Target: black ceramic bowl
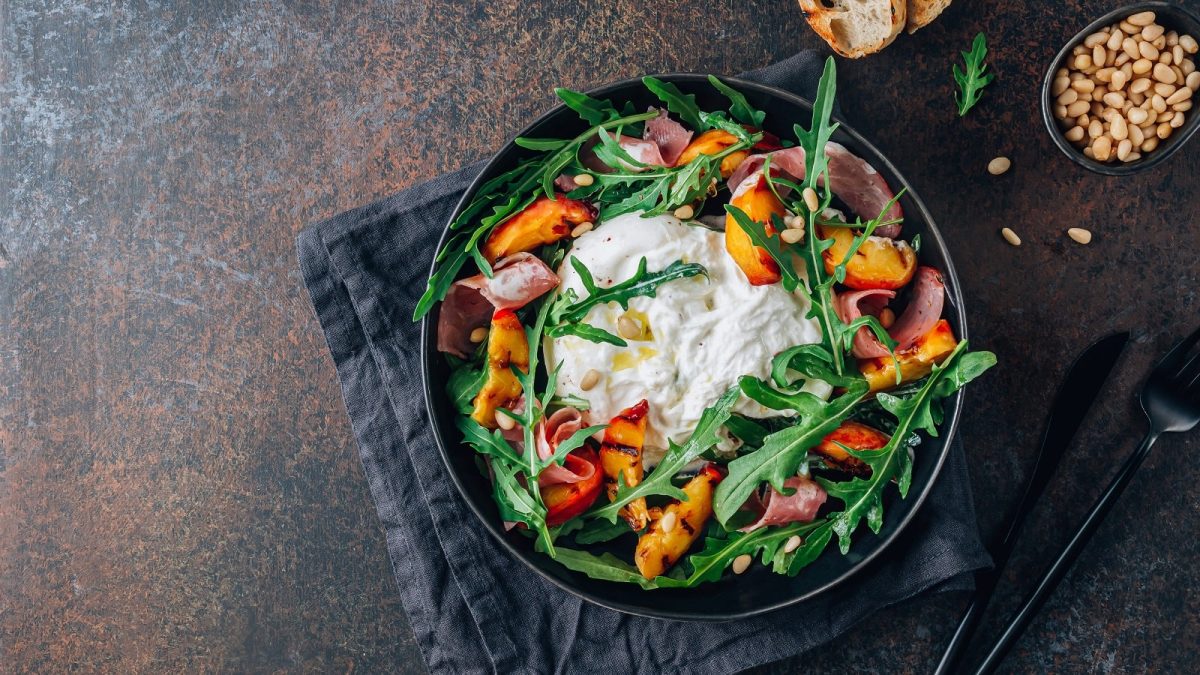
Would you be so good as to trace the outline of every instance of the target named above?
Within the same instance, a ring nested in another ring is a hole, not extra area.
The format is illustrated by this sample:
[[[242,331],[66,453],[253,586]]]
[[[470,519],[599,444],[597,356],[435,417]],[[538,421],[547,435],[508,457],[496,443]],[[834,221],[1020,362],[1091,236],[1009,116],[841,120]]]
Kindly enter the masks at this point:
[[[925,500],[946,458],[959,418],[961,392],[945,402],[946,417],[939,438],[927,438],[916,453],[912,490],[904,501],[891,489],[885,500],[885,522],[878,536],[862,527],[848,555],[843,556],[832,543],[821,557],[794,577],[779,576],[758,565],[740,576],[690,589],[643,590],[634,585],[594,580],[566,569],[533,548],[531,540],[517,532],[505,532],[491,493],[489,481],[476,466],[476,453],[464,443],[453,422],[455,412],[443,389],[450,372],[445,359],[436,350],[437,307],[424,320],[421,343],[424,384],[427,406],[441,455],[453,481],[482,524],[501,545],[535,571],[567,591],[602,606],[638,615],[685,620],[726,620],[762,613],[810,598],[852,578],[897,539]],[[871,144],[843,123],[832,138],[871,163],[896,191],[907,189],[900,202],[905,212],[904,237],[921,236],[920,259],[944,272],[947,292],[947,316],[957,335],[965,340],[967,331],[959,285],[941,234],[914,189]],[[784,91],[727,77],[726,82],[743,92],[752,104],[767,113],[765,128],[783,137],[793,137],[792,124],[811,121],[811,103]],[[560,105],[520,132],[523,137],[573,137],[586,129],[574,112]],[[701,74],[673,74],[657,76],[696,96],[702,110],[724,109],[728,104]],[[493,158],[464,195],[450,221],[462,210],[482,183],[532,154],[510,142]],[[592,91],[591,95],[620,102],[631,100],[640,110],[661,103],[645,90],[640,80],[627,80]]]
[[[1188,34],[1200,40],[1200,17],[1175,2],[1138,2],[1115,10],[1096,20],[1074,35],[1057,54],[1047,69],[1042,86],[1042,115],[1045,125],[1056,145],[1073,161],[1090,170],[1101,174],[1115,176],[1130,175],[1156,166],[1168,159],[1190,140],[1200,126],[1200,107],[1187,112],[1187,121],[1151,152],[1134,162],[1099,162],[1087,157],[1077,148],[1064,138],[1064,130],[1058,124],[1053,112],[1054,102],[1052,87],[1056,71],[1065,64],[1073,48],[1088,36],[1133,14],[1145,11],[1154,11],[1157,16],[1156,22],[1169,30],[1177,30],[1180,35]],[[1200,53],[1192,57],[1200,62]]]

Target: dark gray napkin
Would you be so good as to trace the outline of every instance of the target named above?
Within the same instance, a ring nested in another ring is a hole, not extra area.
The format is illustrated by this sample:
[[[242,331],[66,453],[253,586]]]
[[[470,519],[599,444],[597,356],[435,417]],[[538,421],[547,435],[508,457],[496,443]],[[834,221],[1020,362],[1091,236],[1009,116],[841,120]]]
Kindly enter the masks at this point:
[[[430,670],[450,672],[731,672],[794,655],[825,642],[876,610],[926,591],[971,588],[973,571],[989,564],[979,540],[963,450],[956,444],[935,488],[903,538],[873,568],[817,599],[763,617],[715,624],[662,621],[630,616],[586,603],[548,583],[498,546],[479,524],[455,490],[438,455],[423,402],[419,371],[418,328],[409,318],[424,287],[435,244],[461,194],[483,165],[475,164],[376,203],[340,215],[304,230],[297,241],[304,279],[334,359],[368,482],[387,536],[388,550],[404,605]],[[822,61],[808,51],[744,77],[812,96]]]

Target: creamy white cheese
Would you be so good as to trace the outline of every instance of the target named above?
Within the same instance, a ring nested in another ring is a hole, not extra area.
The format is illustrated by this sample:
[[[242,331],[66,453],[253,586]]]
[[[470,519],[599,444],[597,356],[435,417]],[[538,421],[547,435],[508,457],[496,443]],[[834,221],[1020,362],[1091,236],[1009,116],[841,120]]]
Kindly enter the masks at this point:
[[[788,347],[819,341],[820,333],[816,321],[805,317],[809,303],[802,295],[788,293],[780,285],[752,286],[725,250],[723,234],[667,216],[643,218],[637,213],[614,218],[576,239],[568,256],[559,269],[560,290],[573,289],[582,297],[588,294],[568,258],[576,257],[587,266],[599,287],[608,286],[632,277],[643,256],[650,272],[661,270],[677,260],[705,265],[709,275],[670,281],[658,287],[656,297],[637,297],[630,301],[628,313],[615,303],[592,308],[583,322],[618,334],[617,321],[625,313],[644,327],[641,336],[623,348],[570,336],[544,340],[546,364],[562,363],[556,394],[579,396],[590,401],[589,422],[604,424],[623,409],[647,398],[650,411],[645,441],[647,466],[657,463],[670,440],[681,444],[689,438],[703,411],[744,374],[768,378],[772,356]],[[771,410],[743,397],[734,408],[737,413],[759,418],[789,413]],[[586,392],[578,385],[593,368],[601,374],[599,382]],[[818,381],[809,390],[826,398],[831,389]],[[733,442],[726,438],[721,449],[732,450]]]

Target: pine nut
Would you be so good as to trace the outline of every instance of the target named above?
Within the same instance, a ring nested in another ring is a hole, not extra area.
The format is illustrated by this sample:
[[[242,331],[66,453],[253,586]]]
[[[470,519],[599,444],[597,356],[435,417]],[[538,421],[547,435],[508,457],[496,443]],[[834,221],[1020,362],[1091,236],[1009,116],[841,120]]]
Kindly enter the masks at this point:
[[[495,420],[498,427],[503,430],[510,430],[514,428],[516,423],[513,419],[500,410],[495,411]]]
[[[595,387],[598,383],[601,377],[601,373],[595,369],[589,369],[580,381],[580,388],[584,391],[588,391]]]
[[[1193,72],[1187,75],[1185,79],[1185,85],[1189,90],[1195,91],[1200,88],[1200,72],[1193,71]]]
[[[1127,76],[1122,70],[1117,70],[1112,75],[1109,89],[1114,91],[1117,90],[1121,90],[1125,85],[1127,81]]]
[[[1088,128],[1088,133],[1089,137],[1094,139],[1100,137],[1104,131],[1103,125],[1097,118],[1096,120],[1092,120]]]
[[[673,215],[680,220],[690,220],[694,215],[694,208],[690,205],[683,205],[674,210]]]
[[[1073,63],[1076,69],[1081,70],[1087,69],[1093,65],[1091,54],[1081,54],[1076,56]]]
[[[1079,244],[1087,245],[1092,240],[1092,234],[1089,230],[1081,228],[1069,228],[1067,231],[1068,236]]]
[[[1124,95],[1119,92],[1109,92],[1103,96],[1103,102],[1112,107],[1118,108],[1122,106],[1125,99]]]
[[[1101,32],[1097,32],[1090,35],[1085,39],[1083,43],[1085,47],[1092,48],[1098,45],[1106,43],[1109,38],[1109,34],[1102,31]]]
[[[676,513],[672,511],[669,511],[663,515],[659,522],[659,527],[663,533],[669,533],[674,530],[675,526],[676,526],[678,517]]]
[[[1179,36],[1176,30],[1171,30],[1166,33],[1167,44],[1173,46],[1178,44],[1179,40]]]
[[[594,182],[594,176],[589,173],[581,173],[574,176],[573,179],[576,185],[581,186],[591,186]]]
[[[1151,11],[1144,11],[1131,15],[1125,19],[1126,22],[1134,26],[1143,27],[1148,26],[1155,22],[1156,16],[1155,12]]]
[[[1142,39],[1146,41],[1152,41],[1164,34],[1165,30],[1163,26],[1155,24],[1151,24],[1144,27],[1141,32]]]
[[[627,315],[621,315],[618,320],[617,325],[618,332],[621,337],[628,339],[635,339],[639,337],[641,333],[640,328],[637,323]]]
[[[1113,65],[1117,67],[1123,67],[1128,64],[1132,61],[1131,57],[1126,53],[1122,51],[1117,53],[1117,56],[1114,60]]]
[[[1160,114],[1166,110],[1166,106],[1165,99],[1160,95],[1156,94],[1151,97],[1151,108]]]
[[[1171,110],[1167,110],[1157,115],[1156,119],[1156,123],[1165,123],[1169,122],[1174,119],[1176,115],[1175,111]]]
[[[1155,61],[1159,58],[1160,52],[1154,45],[1148,42],[1138,42],[1138,48],[1139,52],[1142,57],[1150,61]]]
[[[1140,27],[1134,25],[1123,19],[1118,25],[1119,29],[1127,35],[1130,36],[1140,36]]]
[[[1112,151],[1112,138],[1106,135],[1103,135],[1093,141],[1092,148],[1093,153],[1097,161],[1106,161],[1110,158]]]
[[[1140,125],[1145,122],[1148,117],[1148,113],[1143,109],[1134,107],[1136,108],[1131,108],[1128,114],[1128,121],[1133,123],[1135,125]]]
[[[1069,77],[1069,72],[1067,68],[1060,67],[1056,72],[1056,77]]]
[[[1128,128],[1125,119],[1119,115],[1114,115],[1110,123],[1110,132],[1114,140],[1123,141],[1128,138]]]
[[[1119,160],[1126,161],[1128,155],[1132,152],[1133,146],[1132,141],[1127,138],[1120,140],[1117,151],[1117,156]]]
[[[1055,104],[1055,114],[1058,119],[1063,120],[1067,120],[1067,111],[1066,106]]]
[[[1153,66],[1153,77],[1160,82],[1166,84],[1173,84],[1176,80],[1176,76],[1173,70],[1165,64],[1160,63]]]
[[[1008,171],[1011,166],[1011,162],[1008,157],[998,156],[989,162],[987,169],[990,174],[998,176]]]
[[[798,549],[802,542],[802,539],[797,535],[793,535],[787,539],[783,547],[784,552],[789,554]]]
[[[1070,84],[1070,87],[1079,94],[1089,94],[1096,90],[1096,84],[1094,80],[1080,80]]]
[[[878,318],[883,328],[890,329],[894,323],[896,318],[893,310],[889,308],[885,307],[880,313]]]
[[[1161,36],[1150,42],[1153,46],[1161,52],[1166,48],[1166,40],[1165,36]]]
[[[1080,126],[1074,126],[1064,134],[1064,138],[1071,142],[1077,142],[1083,139],[1086,133],[1085,129]]]
[[[820,207],[820,203],[819,198],[815,190],[811,187],[806,187],[802,193],[803,200],[809,211],[815,213]]]
[[[1122,49],[1124,53],[1129,55],[1131,59],[1135,60],[1140,58],[1140,52],[1138,48],[1138,44],[1132,37],[1126,37],[1122,43]]]
[[[1106,48],[1112,51],[1120,50],[1124,37],[1119,30],[1112,30],[1109,35],[1105,43]]]
[[[1148,137],[1140,147],[1141,152],[1148,153],[1156,149],[1159,143],[1159,139],[1156,137]]]
[[[1178,42],[1187,54],[1193,55],[1200,51],[1200,44],[1197,43],[1196,39],[1189,35],[1181,35]]]
[[[1108,60],[1109,56],[1103,45],[1095,45],[1092,50],[1092,61],[1099,66],[1104,66]]]
[[[1128,162],[1133,162],[1141,159],[1142,155],[1137,152],[1131,152],[1125,161]]]
[[[748,554],[742,554],[735,558],[732,564],[732,570],[736,576],[745,572],[752,562],[752,557]]]
[[[1001,229],[1001,233],[1004,239],[1010,244],[1014,246],[1021,246],[1021,240],[1011,228],[1005,227]]]
[[[479,344],[488,336],[488,329],[483,327],[478,327],[471,331],[469,337],[470,343]]]
[[[1056,96],[1056,97],[1066,91],[1072,84],[1071,80],[1067,77],[1063,76],[1055,79],[1052,86],[1052,95]]]
[[[1066,107],[1066,115],[1069,117],[1075,117],[1087,113],[1091,108],[1091,103],[1084,101],[1077,101]]]
[[[1129,140],[1131,141],[1131,145],[1136,148],[1140,148],[1145,139],[1142,129],[1138,126],[1129,126]]]
[[[1146,99],[1145,93],[1133,93],[1131,92],[1127,98],[1136,106],[1142,106]]]
[[[1171,128],[1174,129],[1180,128],[1185,122],[1185,117],[1181,114],[1177,113],[1168,123]]]
[[[1116,68],[1106,67],[1096,71],[1093,76],[1095,80],[1103,84],[1109,83],[1117,70]],[[1078,80],[1072,81],[1068,78],[1069,83],[1073,86],[1076,82],[1082,82],[1087,80]]]
[[[1184,59],[1184,53],[1182,47],[1177,44],[1171,48],[1172,60],[1172,64],[1181,64]]]
[[[1156,130],[1156,136],[1160,139],[1164,140],[1169,137],[1173,129],[1168,123],[1160,123]]]
[[[1087,146],[1083,148],[1082,153],[1084,156],[1090,159],[1094,159],[1094,155],[1091,146]]]
[[[1152,81],[1148,78],[1137,78],[1130,85],[1130,93],[1143,93],[1152,87]]]
[[[1164,100],[1169,105],[1173,105],[1182,102],[1191,98],[1193,93],[1192,89],[1186,87],[1179,89]]]
[[[1154,84],[1153,89],[1155,93],[1165,98],[1175,93],[1176,89],[1174,85],[1158,82]]]
[[[577,238],[589,231],[593,229],[594,225],[592,222],[586,221],[576,226],[571,232],[571,236]]]
[[[1193,100],[1187,100],[1180,103],[1174,104],[1172,107],[1172,109],[1178,112],[1183,112],[1190,111],[1193,106]]]
[[[804,240],[805,234],[805,230],[801,229],[790,228],[784,230],[779,234],[780,238],[784,243],[791,244],[797,244]]]

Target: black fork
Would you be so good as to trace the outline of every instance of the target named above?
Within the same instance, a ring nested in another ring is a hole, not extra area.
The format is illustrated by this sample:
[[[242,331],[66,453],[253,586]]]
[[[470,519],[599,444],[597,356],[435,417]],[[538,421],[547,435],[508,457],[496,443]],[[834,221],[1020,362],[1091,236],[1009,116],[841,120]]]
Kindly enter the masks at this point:
[[[1200,328],[1173,347],[1152,370],[1139,395],[1141,405],[1149,420],[1150,426],[1148,433],[1126,462],[1068,543],[1011,620],[1003,633],[975,673],[980,674],[993,672],[1064,576],[1139,468],[1155,442],[1163,433],[1190,431],[1200,420],[1200,353],[1193,354],[1193,349],[1200,340]]]

